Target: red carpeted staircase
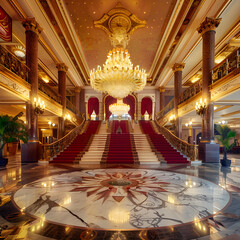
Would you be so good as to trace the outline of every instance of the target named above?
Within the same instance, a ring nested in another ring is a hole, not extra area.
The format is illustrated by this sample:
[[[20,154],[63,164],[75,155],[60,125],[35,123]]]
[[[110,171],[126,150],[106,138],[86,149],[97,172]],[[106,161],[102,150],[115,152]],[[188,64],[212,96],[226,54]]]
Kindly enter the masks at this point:
[[[155,132],[153,128],[151,123],[148,121],[140,121],[140,125],[143,132],[143,133],[148,134],[150,140],[155,151],[161,154],[164,159],[167,163],[189,163],[189,162],[186,157],[185,157],[178,152],[175,148],[173,148],[165,138],[164,136],[160,134]]]
[[[88,126],[85,132],[81,134],[78,135],[67,148],[65,148],[63,152],[62,152],[55,158],[50,162],[52,163],[73,163],[78,156],[83,154],[86,150],[87,151],[90,145],[94,134],[97,132],[100,125],[100,121],[90,121]]]
[[[128,121],[113,121],[111,133],[112,131],[112,134],[108,135],[107,142],[106,140],[105,150],[103,154],[102,161],[103,162],[111,164],[133,164],[134,162],[138,162],[137,151],[136,153],[135,145],[133,137],[129,132],[128,125]],[[119,126],[121,127],[122,133],[120,134],[116,133]]]

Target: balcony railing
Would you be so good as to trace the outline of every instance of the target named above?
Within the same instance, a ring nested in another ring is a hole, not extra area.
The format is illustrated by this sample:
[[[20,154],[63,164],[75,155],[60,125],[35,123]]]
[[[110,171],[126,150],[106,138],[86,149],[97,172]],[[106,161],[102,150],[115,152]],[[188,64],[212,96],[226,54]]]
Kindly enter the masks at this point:
[[[28,76],[29,68],[15,56],[4,48],[5,47],[0,46],[0,64],[4,66],[4,67],[8,69],[15,74],[19,76],[19,77],[27,82],[28,82]]]
[[[85,118],[84,118],[81,123],[80,125],[75,128],[62,138],[55,142],[50,144],[44,144],[42,147],[42,159],[48,161],[59,153],[66,148],[77,135],[80,134],[83,129],[84,124],[85,122]]]
[[[39,84],[38,89],[42,92],[44,93],[49,97],[60,104],[61,104],[61,97],[59,93],[58,93],[48,85],[42,81],[39,81]]]
[[[212,69],[212,84],[213,84],[221,79],[231,73],[239,73],[239,70],[236,70],[240,68],[240,55],[239,57],[240,48],[238,48],[238,49],[228,56],[227,58]],[[189,99],[195,96],[202,91],[202,80],[199,80],[199,81],[195,83],[185,90],[183,92],[180,96],[179,99],[179,104],[186,102]],[[168,113],[173,107],[172,103],[170,101],[164,108],[163,110],[156,114],[156,120],[160,119]]]
[[[179,104],[183,103],[184,102],[190,98],[194,96],[200,92],[202,91],[202,80],[199,80],[199,81],[195,83],[188,88],[183,91],[181,95],[180,93],[179,100]]]
[[[82,115],[78,109],[76,107],[71,101],[68,101],[70,100],[66,98],[66,108],[76,114],[77,116],[81,116]]]
[[[212,73],[212,81],[213,83],[221,79],[227,75],[232,72],[236,69],[240,67],[240,59],[239,52],[240,48],[238,49],[230,55],[223,61],[213,68]]]
[[[170,111],[174,108],[174,99],[172,99],[160,112],[156,114],[156,119],[158,120],[162,118],[164,116]]]
[[[177,137],[171,132],[169,130],[162,126],[156,121],[156,123],[158,127],[160,133],[165,136],[165,137],[170,143],[172,145],[179,151],[186,156],[192,161],[196,160],[198,156],[198,150],[197,145],[190,144]]]

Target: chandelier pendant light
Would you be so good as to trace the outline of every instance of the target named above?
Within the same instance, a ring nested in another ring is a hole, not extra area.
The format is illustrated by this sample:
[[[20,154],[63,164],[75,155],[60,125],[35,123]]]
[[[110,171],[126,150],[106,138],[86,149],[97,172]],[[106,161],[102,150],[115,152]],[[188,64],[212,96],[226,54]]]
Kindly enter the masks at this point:
[[[91,85],[95,90],[108,93],[112,97],[121,99],[127,96],[133,92],[142,90],[146,84],[147,78],[146,70],[140,69],[137,65],[134,69],[132,63],[130,59],[130,55],[127,50],[117,48],[109,52],[105,63],[102,69],[99,65],[96,70],[94,68],[90,74],[90,81]]]
[[[130,106],[126,104],[124,104],[122,99],[117,99],[117,103],[111,104],[109,107],[109,111],[114,115],[121,116],[125,114],[128,114],[129,109],[130,111]]]
[[[126,9],[121,6],[121,4],[117,4],[117,6],[106,14],[99,20],[94,22],[95,26],[101,28],[108,34],[114,49],[108,53],[106,62],[103,65],[103,67],[99,66],[95,69],[91,70],[90,75],[90,83],[93,88],[98,91],[106,93],[115,98],[120,99],[127,97],[130,93],[143,90],[144,86],[145,86],[147,81],[147,77],[146,70],[142,69],[138,66],[134,67],[130,59],[130,55],[127,49],[125,49],[130,38],[130,34],[132,34],[135,29],[145,26],[146,22],[140,20],[134,15]]]

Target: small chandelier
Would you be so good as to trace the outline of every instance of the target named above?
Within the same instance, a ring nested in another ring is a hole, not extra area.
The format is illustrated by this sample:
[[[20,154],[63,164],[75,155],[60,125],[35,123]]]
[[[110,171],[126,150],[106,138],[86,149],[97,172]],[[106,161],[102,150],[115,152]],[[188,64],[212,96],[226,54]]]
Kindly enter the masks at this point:
[[[90,81],[91,85],[95,90],[108,93],[112,97],[121,99],[127,96],[132,92],[139,91],[143,89],[146,84],[147,78],[146,70],[140,70],[138,65],[134,69],[132,63],[130,59],[130,55],[127,50],[125,50],[122,48],[116,48],[109,52],[105,63],[102,69],[99,65],[95,71],[95,69],[91,70],[90,75]]]
[[[197,114],[201,116],[204,115],[207,107],[206,102],[206,97],[203,102],[201,97],[199,104],[197,101],[195,106],[196,112]]]
[[[172,114],[169,119],[169,122],[173,124],[175,121],[175,116],[176,115]]]
[[[130,106],[126,104],[124,104],[122,99],[117,99],[117,103],[113,104],[112,103],[109,107],[109,111],[113,114],[119,116],[121,116],[125,114],[128,114],[129,109],[130,111]]]
[[[39,115],[37,114],[43,114],[45,107],[44,101],[41,101],[40,97],[39,99],[38,97],[38,102],[36,98],[34,98],[34,110],[35,114]]]

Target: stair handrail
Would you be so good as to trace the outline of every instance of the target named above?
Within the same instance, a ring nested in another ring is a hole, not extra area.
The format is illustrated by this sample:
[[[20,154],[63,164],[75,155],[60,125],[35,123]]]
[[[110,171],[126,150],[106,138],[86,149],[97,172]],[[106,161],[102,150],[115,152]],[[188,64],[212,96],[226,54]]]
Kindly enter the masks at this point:
[[[157,125],[159,131],[169,142],[172,145],[179,151],[189,158],[192,161],[196,160],[198,156],[198,145],[190,144],[174,135],[174,134],[163,126],[161,126],[156,120],[155,122]]]
[[[43,144],[42,147],[42,159],[46,161],[48,161],[69,145],[72,140],[81,132],[82,128],[83,127],[86,120],[84,117],[83,120],[80,125],[70,131],[70,132],[60,139],[50,144]]]

